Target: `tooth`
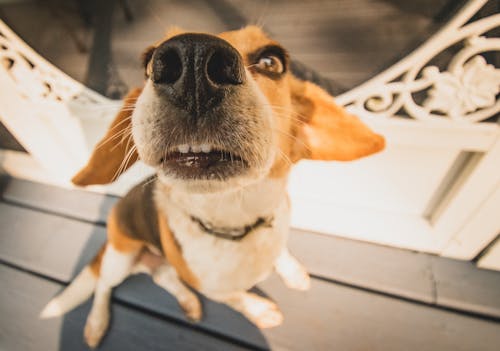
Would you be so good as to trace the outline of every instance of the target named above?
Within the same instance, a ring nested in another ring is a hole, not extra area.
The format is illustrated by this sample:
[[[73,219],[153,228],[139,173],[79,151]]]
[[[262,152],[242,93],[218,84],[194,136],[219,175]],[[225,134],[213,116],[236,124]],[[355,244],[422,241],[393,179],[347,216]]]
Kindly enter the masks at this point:
[[[209,153],[211,150],[211,145],[209,144],[202,144],[201,147],[201,151],[205,153]]]
[[[189,152],[189,145],[185,144],[183,144],[178,146],[178,151],[181,153],[185,153]]]
[[[191,151],[195,153],[199,153],[201,151],[201,147],[198,145],[192,145],[191,147]]]

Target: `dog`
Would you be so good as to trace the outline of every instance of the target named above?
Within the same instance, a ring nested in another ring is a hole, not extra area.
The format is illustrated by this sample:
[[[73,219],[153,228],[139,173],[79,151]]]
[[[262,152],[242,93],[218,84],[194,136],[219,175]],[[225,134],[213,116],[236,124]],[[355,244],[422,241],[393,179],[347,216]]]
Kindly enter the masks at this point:
[[[294,289],[307,290],[310,284],[308,272],[287,249],[290,206],[286,189],[287,177],[292,166],[301,159],[349,161],[373,154],[384,148],[385,140],[360,121],[335,104],[331,96],[313,83],[297,79],[290,71],[288,52],[256,26],[214,35],[187,32],[174,28],[160,41],[146,49],[142,57],[145,74],[145,86],[129,93],[122,108],[93,152],[87,164],[72,180],[76,185],[109,184],[139,159],[156,170],[155,176],[137,185],[111,209],[107,223],[107,242],[92,261],[63,292],[50,301],[41,314],[42,318],[60,316],[94,295],[93,303],[83,335],[89,347],[97,346],[108,328],[111,290],[133,273],[143,272],[151,275],[154,282],[174,296],[190,320],[197,321],[202,318],[202,306],[193,289],[240,312],[260,328],[278,326],[284,318],[274,302],[247,291],[275,270],[287,286]]]

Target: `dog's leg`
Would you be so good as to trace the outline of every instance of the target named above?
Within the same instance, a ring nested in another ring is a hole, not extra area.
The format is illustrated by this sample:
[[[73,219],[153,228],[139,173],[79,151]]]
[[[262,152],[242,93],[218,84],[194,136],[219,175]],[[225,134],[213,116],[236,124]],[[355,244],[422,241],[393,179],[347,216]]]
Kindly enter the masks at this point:
[[[188,318],[193,321],[199,321],[202,316],[202,307],[198,297],[183,284],[179,278],[174,268],[168,264],[163,264],[155,270],[152,276],[155,283],[176,297],[176,299]]]
[[[201,304],[197,296],[185,286],[178,276],[175,270],[166,260],[163,256],[153,253],[148,250],[144,250],[136,264],[134,266],[132,272],[133,274],[140,273],[144,273],[152,276],[154,282],[159,286],[164,289],[175,297],[188,318],[193,321],[199,321],[202,316],[202,309]]]
[[[98,345],[108,328],[110,316],[110,302],[112,289],[126,279],[130,274],[135,260],[140,249],[128,251],[118,251],[111,243],[107,243],[99,271],[99,276],[94,294],[94,298],[91,310],[87,319],[84,332],[85,339],[88,345],[93,348]]]
[[[295,257],[291,255],[287,248],[284,248],[280,255],[275,263],[275,269],[278,274],[282,279],[287,287],[298,290],[304,291],[310,289],[310,277],[305,268]]]
[[[253,293],[247,292],[242,292],[214,299],[217,300],[228,305],[241,313],[258,327],[262,329],[267,328],[275,327],[281,324],[283,320],[283,316],[276,304],[270,300]]]

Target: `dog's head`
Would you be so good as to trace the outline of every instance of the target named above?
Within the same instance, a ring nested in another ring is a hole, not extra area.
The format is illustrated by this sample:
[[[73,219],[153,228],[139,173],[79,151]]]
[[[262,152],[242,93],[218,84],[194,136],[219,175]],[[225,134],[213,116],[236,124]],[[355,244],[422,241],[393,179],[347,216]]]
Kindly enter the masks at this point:
[[[188,191],[217,191],[244,185],[266,177],[286,177],[291,165],[301,159],[328,160],[353,160],[380,151],[384,146],[384,138],[374,133],[357,118],[349,114],[334,103],[332,97],[313,83],[298,80],[290,73],[288,55],[285,49],[265,35],[260,28],[251,26],[237,31],[226,32],[216,36],[171,30],[164,40],[148,48],[143,55],[146,82],[143,88],[132,91],[125,100],[125,105],[113,122],[102,142],[98,144],[87,166],[72,179],[78,185],[99,184],[111,182],[138,158],[156,169],[162,181],[184,187]]]

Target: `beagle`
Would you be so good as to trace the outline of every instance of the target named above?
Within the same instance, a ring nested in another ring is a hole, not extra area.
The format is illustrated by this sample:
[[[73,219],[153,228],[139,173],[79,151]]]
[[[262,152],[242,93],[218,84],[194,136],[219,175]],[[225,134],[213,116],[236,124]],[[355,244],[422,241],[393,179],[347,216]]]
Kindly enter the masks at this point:
[[[142,57],[146,78],[143,88],[132,90],[125,99],[125,103],[85,166],[72,180],[77,185],[103,184],[112,182],[138,159],[155,168],[157,174],[136,186],[114,206],[109,215],[107,227],[107,242],[94,259],[62,293],[49,302],[41,314],[42,319],[62,315],[94,295],[93,305],[85,326],[85,341],[92,347],[97,346],[108,328],[111,290],[131,274],[142,272],[150,274],[154,282],[175,296],[189,319],[197,321],[202,317],[202,307],[193,289],[240,312],[260,328],[279,326],[283,317],[274,302],[247,291],[275,270],[290,288],[308,290],[309,277],[305,269],[286,249],[290,208],[286,190],[287,177],[292,165],[302,159],[348,161],[372,154],[384,149],[384,138],[373,132],[359,120],[335,104],[331,96],[313,83],[299,80],[290,73],[288,54],[284,48],[266,36],[258,27],[250,26],[240,30],[225,32],[216,36],[173,29],[159,42],[147,49]]]

